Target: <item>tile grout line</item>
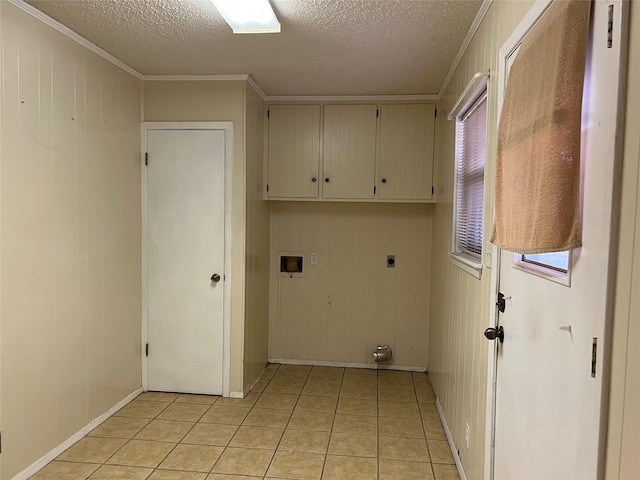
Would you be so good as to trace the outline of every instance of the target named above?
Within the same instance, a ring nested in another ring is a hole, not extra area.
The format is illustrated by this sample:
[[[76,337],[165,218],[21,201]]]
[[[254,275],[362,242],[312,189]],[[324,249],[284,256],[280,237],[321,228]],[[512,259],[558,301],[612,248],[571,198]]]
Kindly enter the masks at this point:
[[[332,423],[331,428],[329,432],[329,437],[326,449],[325,451],[323,464],[320,477],[320,480],[323,478],[329,453],[329,449],[331,442],[333,434],[333,430],[335,423],[336,417],[341,395],[341,392],[346,372],[346,369],[343,369],[340,381],[340,385],[338,391],[338,395],[335,408],[334,410]]]
[[[376,458],[377,466],[377,476],[378,480],[380,479],[380,425],[380,402],[379,379],[379,370],[376,373],[376,420],[376,432],[377,454],[377,460]]]
[[[110,465],[119,466],[123,466],[128,467],[127,465],[107,464],[107,462],[123,449],[145,428],[172,404],[173,402],[167,402],[167,405],[154,416],[154,417],[144,419],[149,419],[146,425],[142,427],[139,431],[130,438],[126,440],[124,444],[110,456],[103,461],[100,467],[95,471],[88,477],[89,479],[99,470],[103,467]],[[154,467],[138,467],[141,468],[151,468],[152,472],[145,478],[147,478],[152,475],[156,468]],[[126,406],[116,412],[111,418],[118,415],[116,414],[125,408]],[[159,461],[158,466],[167,457],[165,456]],[[120,417],[123,418],[143,418],[145,417]],[[167,456],[176,448],[174,446],[167,455]],[[155,401],[158,403],[163,403],[165,402]],[[164,443],[171,443],[169,442],[161,442]],[[137,400],[137,396],[135,400],[133,401]]]
[[[423,413],[421,407],[420,409],[420,404],[419,400],[416,394],[416,399],[418,402],[418,411],[420,416],[421,424],[429,457],[429,462],[433,478],[436,479],[435,471],[433,465],[433,460],[431,456],[431,452],[429,444],[427,432],[424,421]],[[414,385],[414,391],[416,390],[415,381],[412,373],[412,381]]]
[[[270,469],[274,459],[278,452],[278,447],[279,447],[286,432],[296,407],[299,401],[305,386],[310,373],[312,369],[310,369],[307,375],[300,391],[297,395],[296,401],[292,409],[288,419],[284,427],[282,435],[275,448],[274,453],[264,473],[263,478],[266,479],[268,474],[269,469]],[[265,387],[265,391],[275,376],[275,372]],[[279,366],[277,370],[276,368],[276,373],[281,370]]]
[[[236,430],[229,440],[218,458],[214,463],[207,475],[208,476],[213,474],[213,471],[220,460],[229,447],[229,446],[233,439],[240,429],[246,419],[254,408],[258,401],[260,397],[264,394],[266,389],[271,382],[277,372],[280,368],[279,366],[269,378],[266,384],[261,392],[259,392],[258,398],[254,404],[250,407],[248,412],[237,427]],[[270,465],[270,463],[265,472],[266,473],[262,476],[265,477],[267,472]],[[263,373],[268,370],[265,366]]]

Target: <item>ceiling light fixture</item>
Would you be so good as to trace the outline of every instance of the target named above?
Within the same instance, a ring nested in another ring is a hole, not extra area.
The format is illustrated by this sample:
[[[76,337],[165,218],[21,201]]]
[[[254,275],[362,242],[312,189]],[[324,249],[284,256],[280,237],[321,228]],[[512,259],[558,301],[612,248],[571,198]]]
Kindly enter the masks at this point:
[[[255,33],[280,33],[281,27],[268,0],[212,0],[213,4],[231,27],[234,33],[238,34]]]

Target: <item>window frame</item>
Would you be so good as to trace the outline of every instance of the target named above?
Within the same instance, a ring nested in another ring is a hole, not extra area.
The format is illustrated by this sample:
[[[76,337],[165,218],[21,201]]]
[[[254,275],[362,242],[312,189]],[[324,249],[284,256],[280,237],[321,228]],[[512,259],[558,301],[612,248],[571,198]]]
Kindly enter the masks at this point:
[[[489,113],[489,92],[488,77],[481,82],[455,117],[454,178],[452,224],[452,241],[450,257],[453,264],[469,273],[477,278],[481,278],[483,266],[483,256],[485,251],[484,238],[484,222],[485,214],[484,210],[486,190],[486,164],[488,137]],[[480,253],[476,255],[460,247],[458,231],[459,219],[458,220],[459,182],[459,168],[461,157],[459,139],[459,129],[466,118],[476,110],[484,101],[486,111],[484,139],[484,158],[482,168],[482,211],[481,226],[482,238],[480,242]]]

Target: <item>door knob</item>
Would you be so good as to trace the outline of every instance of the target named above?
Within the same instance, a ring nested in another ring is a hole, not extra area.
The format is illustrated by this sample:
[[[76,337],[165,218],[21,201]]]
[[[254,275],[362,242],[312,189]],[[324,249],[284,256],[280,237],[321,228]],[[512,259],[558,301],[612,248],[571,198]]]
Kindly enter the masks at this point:
[[[491,340],[495,340],[497,337],[502,344],[504,340],[504,330],[502,326],[499,326],[497,329],[492,327],[487,328],[484,332],[484,336],[488,339]]]
[[[221,278],[219,274],[218,273],[214,273],[211,277],[211,282],[216,283],[218,283],[219,282]]]

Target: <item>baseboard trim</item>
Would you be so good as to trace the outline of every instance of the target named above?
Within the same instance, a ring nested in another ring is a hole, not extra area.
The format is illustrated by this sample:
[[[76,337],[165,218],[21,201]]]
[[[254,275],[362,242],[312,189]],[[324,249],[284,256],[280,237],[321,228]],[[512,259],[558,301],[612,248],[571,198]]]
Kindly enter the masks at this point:
[[[375,369],[378,370],[395,370],[419,372],[426,372],[428,368],[424,367],[393,365],[370,363],[361,363],[339,362],[309,360],[287,359],[269,358],[269,363],[299,365],[324,366],[328,366],[350,368]]]
[[[450,431],[445,417],[439,400],[436,396],[436,405],[449,445],[451,451],[459,474],[460,480],[467,480],[466,474],[456,446]]]
[[[245,394],[244,392],[240,391],[230,391],[230,398],[235,398],[240,399],[244,398]]]
[[[140,387],[103,414],[93,420],[79,431],[21,472],[12,478],[12,480],[26,480],[40,470],[67,449],[76,443],[118,411],[137,397],[144,390]]]

